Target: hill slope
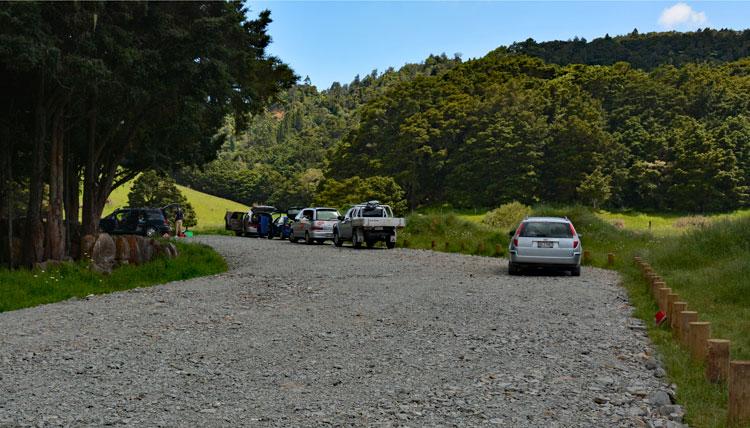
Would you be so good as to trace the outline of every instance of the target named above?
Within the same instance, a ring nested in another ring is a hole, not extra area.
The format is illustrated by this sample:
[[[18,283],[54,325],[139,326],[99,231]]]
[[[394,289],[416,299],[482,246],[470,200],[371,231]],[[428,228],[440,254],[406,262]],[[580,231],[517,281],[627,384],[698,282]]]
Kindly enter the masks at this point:
[[[229,200],[211,195],[178,185],[179,189],[188,200],[194,208],[198,218],[198,224],[194,229],[201,230],[220,228],[224,228],[224,216],[226,211],[240,211],[247,210],[248,206]],[[113,191],[107,204],[104,210],[105,215],[118,208],[123,207],[128,205],[128,194],[132,186],[132,181]]]

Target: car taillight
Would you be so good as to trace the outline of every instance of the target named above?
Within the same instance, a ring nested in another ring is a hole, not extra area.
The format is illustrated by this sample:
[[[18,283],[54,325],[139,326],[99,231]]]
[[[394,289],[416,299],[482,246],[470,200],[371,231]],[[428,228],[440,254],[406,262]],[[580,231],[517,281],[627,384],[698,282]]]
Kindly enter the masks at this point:
[[[577,248],[579,243],[578,240],[574,240],[573,243],[573,247],[574,249]]]
[[[572,223],[568,223],[571,234],[574,236],[576,235],[576,232],[574,226],[573,227]]]
[[[523,231],[524,229],[525,223],[520,223],[516,231],[515,235],[513,239],[513,245],[516,247],[518,247],[518,239],[517,239]]]

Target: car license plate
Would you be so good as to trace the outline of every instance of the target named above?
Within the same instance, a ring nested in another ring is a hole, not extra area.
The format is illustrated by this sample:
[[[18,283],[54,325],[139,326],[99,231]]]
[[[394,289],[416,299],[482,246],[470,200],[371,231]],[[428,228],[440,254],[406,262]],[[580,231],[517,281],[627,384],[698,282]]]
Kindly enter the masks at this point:
[[[383,230],[383,227],[375,227],[374,230]]]
[[[538,248],[553,248],[553,242],[545,241],[541,241],[536,244],[538,244]]]

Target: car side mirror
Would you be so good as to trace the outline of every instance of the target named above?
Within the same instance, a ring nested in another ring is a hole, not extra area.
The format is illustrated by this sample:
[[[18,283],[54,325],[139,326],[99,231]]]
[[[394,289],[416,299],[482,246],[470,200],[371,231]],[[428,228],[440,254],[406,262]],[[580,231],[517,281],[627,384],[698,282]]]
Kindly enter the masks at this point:
[[[337,217],[339,221],[343,221],[344,220],[344,216],[340,215]]]
[[[577,233],[577,234],[579,238],[583,238],[583,234],[579,233]]]

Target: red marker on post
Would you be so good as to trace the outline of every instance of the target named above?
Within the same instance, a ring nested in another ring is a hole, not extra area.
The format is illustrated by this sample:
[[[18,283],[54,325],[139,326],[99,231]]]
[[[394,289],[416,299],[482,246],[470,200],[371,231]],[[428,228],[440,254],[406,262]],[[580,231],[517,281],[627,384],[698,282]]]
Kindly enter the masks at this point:
[[[660,310],[655,315],[655,322],[657,326],[660,326],[667,318],[666,313]]]

